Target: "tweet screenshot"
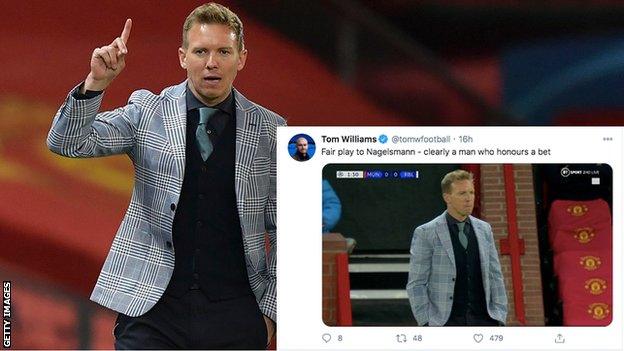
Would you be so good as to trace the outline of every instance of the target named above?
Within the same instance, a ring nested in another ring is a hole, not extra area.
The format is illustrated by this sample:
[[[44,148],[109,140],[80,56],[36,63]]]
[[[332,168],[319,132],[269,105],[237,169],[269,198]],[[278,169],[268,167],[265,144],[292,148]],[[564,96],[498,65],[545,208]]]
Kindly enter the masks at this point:
[[[624,128],[606,127],[577,128],[565,127],[279,127],[277,143],[278,279],[278,348],[285,350],[319,349],[386,350],[622,350],[622,252],[622,188],[623,142]]]

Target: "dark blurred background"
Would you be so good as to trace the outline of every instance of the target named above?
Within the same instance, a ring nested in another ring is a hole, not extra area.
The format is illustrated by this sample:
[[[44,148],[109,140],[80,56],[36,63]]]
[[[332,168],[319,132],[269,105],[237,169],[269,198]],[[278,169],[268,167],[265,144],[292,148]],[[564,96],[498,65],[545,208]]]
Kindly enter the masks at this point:
[[[308,50],[345,84],[376,105],[387,110],[386,116],[395,116],[410,125],[518,124],[529,125],[621,125],[624,120],[623,77],[624,63],[623,8],[621,1],[428,1],[406,0],[376,1],[372,0],[348,1],[331,0],[306,2],[273,0],[260,2],[240,2],[249,13],[264,20],[267,25]],[[363,122],[335,117],[338,123],[376,124],[377,118]]]
[[[620,1],[409,1],[393,0],[327,1],[229,1],[223,2],[239,14],[245,25],[245,38],[249,54],[246,68],[239,74],[235,86],[249,98],[285,116],[290,125],[624,125],[624,7]],[[39,1],[3,1],[0,6],[0,181],[0,277],[13,281],[13,348],[111,348],[114,314],[86,301],[130,197],[133,175],[130,162],[124,157],[74,161],[53,155],[45,147],[45,137],[55,112],[69,90],[87,76],[92,49],[109,43],[120,34],[125,18],[134,19],[126,70],[107,91],[102,109],[123,105],[132,91],[143,87],[157,92],[186,78],[177,60],[182,24],[188,13],[202,2],[190,1],[115,1],[71,0],[60,2]]]

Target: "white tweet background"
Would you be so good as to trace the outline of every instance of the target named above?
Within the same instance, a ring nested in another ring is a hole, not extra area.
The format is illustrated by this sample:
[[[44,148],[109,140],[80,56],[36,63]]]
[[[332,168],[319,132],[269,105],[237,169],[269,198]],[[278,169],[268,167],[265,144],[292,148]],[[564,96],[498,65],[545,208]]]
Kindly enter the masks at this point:
[[[279,127],[278,132],[277,155],[278,246],[278,348],[282,350],[327,349],[363,349],[494,350],[622,350],[622,255],[623,251],[622,232],[622,177],[624,128],[616,127]],[[329,163],[567,163],[607,163],[613,168],[613,303],[612,310],[613,322],[607,327],[506,327],[500,328],[470,327],[327,327],[322,320],[322,278],[321,183],[323,166]],[[511,157],[489,156],[470,156],[428,157],[421,154],[414,156],[364,156],[342,157],[321,155],[321,148],[427,149],[484,148],[497,149],[536,148],[551,149],[551,156],[529,156]],[[290,139],[298,133],[305,133],[316,141],[316,151],[311,160],[304,162],[294,161],[288,153],[287,145]],[[456,140],[448,144],[393,144],[392,136],[422,136],[450,136]],[[388,143],[324,143],[322,136],[358,135],[365,137],[378,137],[383,134],[389,137]],[[473,143],[460,144],[458,137],[467,135],[472,137]],[[406,334],[408,343],[397,343],[396,334]],[[565,336],[565,344],[553,343],[557,333]],[[503,342],[489,341],[490,335],[503,335]],[[483,334],[484,340],[477,344],[472,338],[475,333]],[[422,335],[422,342],[411,341],[413,335]],[[322,337],[326,332],[333,337],[328,343]]]

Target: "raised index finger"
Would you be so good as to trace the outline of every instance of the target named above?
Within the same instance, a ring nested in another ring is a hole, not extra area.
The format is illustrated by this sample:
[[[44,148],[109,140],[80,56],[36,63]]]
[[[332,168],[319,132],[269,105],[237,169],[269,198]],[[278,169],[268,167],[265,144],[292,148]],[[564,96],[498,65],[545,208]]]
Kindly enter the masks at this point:
[[[125,23],[124,28],[121,35],[121,39],[123,40],[124,44],[127,43],[127,42],[129,38],[132,26],[132,21],[131,19],[127,19]]]

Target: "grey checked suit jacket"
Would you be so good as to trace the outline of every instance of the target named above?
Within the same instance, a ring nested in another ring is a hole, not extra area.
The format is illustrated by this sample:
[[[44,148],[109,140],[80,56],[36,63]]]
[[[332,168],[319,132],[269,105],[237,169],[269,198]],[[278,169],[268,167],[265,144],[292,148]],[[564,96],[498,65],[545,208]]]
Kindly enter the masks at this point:
[[[166,245],[172,241],[172,225],[184,178],[186,129],[186,81],[178,85],[166,88],[158,96],[146,90],[134,91],[125,107],[97,114],[103,96],[78,101],[70,93],[54,118],[47,140],[48,147],[54,152],[67,157],[95,157],[126,153],[135,167],[135,181],[130,204],[118,230],[91,296],[92,300],[115,311],[131,316],[139,316],[151,309],[162,296],[170,280],[174,267],[174,248]],[[249,281],[262,313],[276,321],[276,136],[277,126],[284,125],[286,121],[278,115],[248,100],[235,89],[236,120],[235,187]],[[269,234],[270,248],[267,256],[265,248],[265,232]]]
[[[407,287],[407,292],[413,314],[419,325],[442,326],[449,320],[453,302],[451,298],[454,292],[454,279],[456,275],[455,259],[445,213],[427,223],[420,226],[414,231],[410,252],[411,256],[410,261]],[[505,324],[507,312],[507,297],[503,277],[491,227],[488,223],[474,217],[470,215],[470,220],[473,226],[478,242],[482,277],[486,299],[487,311],[492,318]]]

